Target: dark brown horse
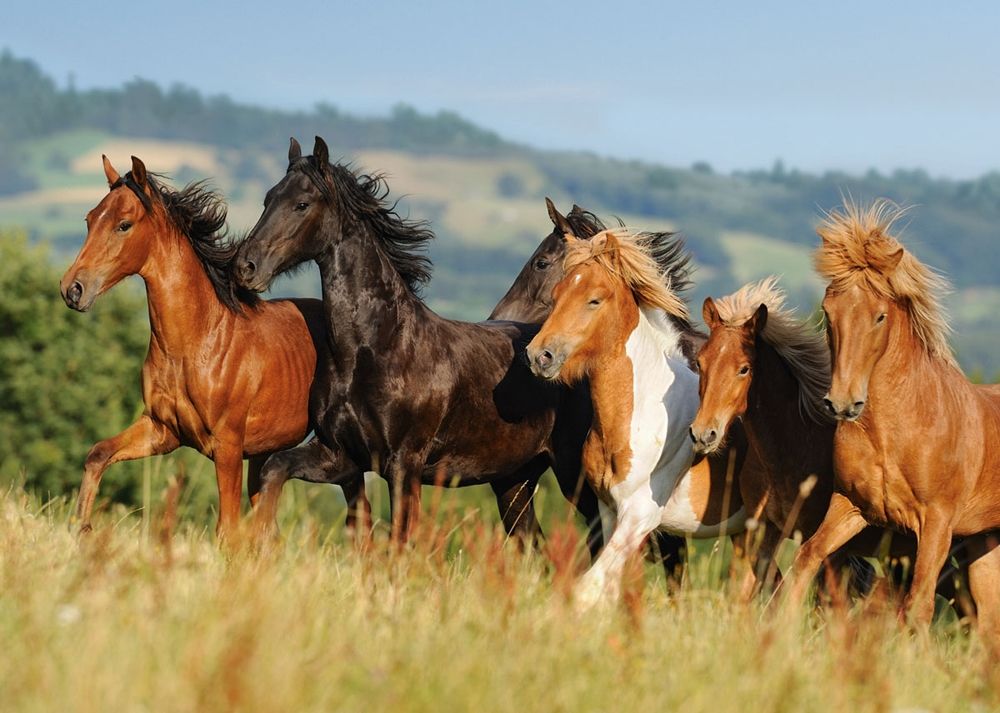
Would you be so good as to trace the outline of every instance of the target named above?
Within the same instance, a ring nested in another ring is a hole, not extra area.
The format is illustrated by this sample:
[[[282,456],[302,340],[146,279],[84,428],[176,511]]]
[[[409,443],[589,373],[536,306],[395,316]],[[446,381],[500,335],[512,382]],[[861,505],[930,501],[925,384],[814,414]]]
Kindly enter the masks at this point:
[[[359,469],[377,471],[391,483],[394,537],[406,538],[418,513],[420,484],[438,482],[441,472],[458,484],[503,482],[508,489],[534,491],[539,463],[553,460],[556,408],[567,392],[535,381],[522,354],[536,328],[511,321],[474,324],[443,319],[431,311],[418,296],[419,286],[429,279],[429,262],[422,252],[432,233],[399,217],[385,200],[385,189],[380,179],[357,175],[342,165],[330,165],[327,145],[318,137],[313,156],[303,157],[293,140],[287,176],[267,193],[264,213],[241,247],[234,268],[241,284],[253,290],[264,290],[275,276],[309,259],[320,266],[329,351],[321,357],[311,403],[317,438],[307,445],[271,458],[262,470],[263,490],[257,513],[261,527],[270,528],[281,484],[293,475],[329,472],[329,463],[345,457]],[[561,473],[571,492],[579,480],[579,470]]]
[[[59,285],[67,306],[86,312],[98,297],[129,275],[138,274],[146,284],[151,331],[149,350],[141,373],[145,412],[122,433],[94,445],[87,457],[76,513],[83,528],[89,530],[92,507],[102,475],[111,463],[170,452],[182,445],[194,448],[215,462],[220,501],[217,534],[231,537],[239,522],[243,458],[250,457],[248,488],[252,502],[258,498],[260,469],[268,454],[299,444],[309,431],[308,396],[316,364],[317,345],[324,348],[322,306],[318,300],[280,300],[263,302],[234,283],[227,270],[235,249],[223,236],[226,211],[220,199],[197,183],[177,192],[160,184],[139,159],[132,157],[132,171],[121,177],[105,156],[104,167],[110,191],[87,216],[88,234],[80,253]],[[356,470],[342,480],[350,504],[358,500],[361,471]],[[362,514],[367,514],[367,500],[361,499]]]

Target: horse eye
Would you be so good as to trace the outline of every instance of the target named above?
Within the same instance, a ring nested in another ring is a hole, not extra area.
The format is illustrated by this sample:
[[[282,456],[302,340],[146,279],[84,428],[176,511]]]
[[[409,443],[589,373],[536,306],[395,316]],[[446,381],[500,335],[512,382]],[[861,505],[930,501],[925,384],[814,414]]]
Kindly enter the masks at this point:
[[[304,202],[300,202],[295,205],[295,210],[300,212],[306,210],[308,207],[308,203]]]
[[[749,365],[743,365],[740,369],[738,373],[739,376],[745,376],[749,373],[750,369]]]
[[[881,313],[878,317],[876,321],[876,324],[883,323],[886,318],[886,313]]]
[[[122,221],[119,225],[117,229],[120,232],[127,232],[132,227],[132,223],[128,221]]]
[[[550,266],[550,262],[543,258],[539,258],[535,263],[535,269],[540,270],[546,270]]]
[[[589,305],[592,306],[597,306],[601,303],[601,299],[596,298],[589,300]]]

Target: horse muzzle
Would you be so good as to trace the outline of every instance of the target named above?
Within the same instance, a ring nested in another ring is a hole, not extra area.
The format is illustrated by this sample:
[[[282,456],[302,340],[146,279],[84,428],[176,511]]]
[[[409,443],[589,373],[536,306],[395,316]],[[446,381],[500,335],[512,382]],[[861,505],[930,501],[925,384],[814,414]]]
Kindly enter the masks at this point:
[[[98,290],[92,288],[88,289],[84,282],[79,279],[74,279],[70,281],[65,279],[60,285],[60,293],[67,307],[79,312],[85,312],[89,310],[97,296]]]
[[[711,453],[718,449],[722,441],[722,435],[717,427],[713,427],[697,429],[693,426],[689,430],[689,435],[692,441],[694,450],[697,454],[704,455]]]
[[[845,401],[832,399],[829,393],[824,397],[823,402],[829,414],[839,421],[845,421],[852,422],[859,419],[863,412],[866,402],[864,399],[853,401],[849,399]]]
[[[558,377],[562,366],[566,359],[565,355],[558,350],[552,349],[545,347],[533,347],[529,345],[527,353],[532,373],[541,378],[548,380],[552,380]]]

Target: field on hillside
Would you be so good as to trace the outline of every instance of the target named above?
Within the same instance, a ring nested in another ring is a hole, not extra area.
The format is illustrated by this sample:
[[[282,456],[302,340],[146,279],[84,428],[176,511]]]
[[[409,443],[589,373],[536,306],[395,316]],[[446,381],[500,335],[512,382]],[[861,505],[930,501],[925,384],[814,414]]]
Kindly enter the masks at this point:
[[[69,528],[65,502],[41,506],[16,490],[0,496],[0,632],[0,706],[4,711],[211,710],[252,711],[400,710],[549,711],[631,710],[738,711],[989,711],[1000,706],[1000,673],[979,642],[954,623],[939,623],[926,640],[900,629],[890,602],[878,594],[850,607],[840,599],[819,612],[788,612],[738,604],[718,579],[723,562],[712,547],[693,560],[682,583],[668,587],[652,565],[633,565],[623,604],[579,616],[566,597],[580,563],[574,528],[550,524],[547,555],[522,554],[477,513],[445,498],[407,549],[397,554],[379,538],[366,553],[357,551],[340,527],[285,508],[283,546],[269,554],[224,556],[200,527],[176,522],[157,497],[146,514],[106,515],[91,535],[79,541]]]
[[[552,230],[541,198],[548,192],[565,212],[580,197],[556,188],[531,157],[438,155],[382,149],[351,150],[345,157],[365,172],[383,172],[403,214],[429,221],[437,236],[429,251],[435,265],[434,278],[426,290],[427,303],[446,316],[472,320],[485,318],[543,236]],[[21,148],[30,160],[24,168],[38,184],[32,191],[0,197],[0,229],[20,227],[34,238],[52,243],[57,262],[67,263],[80,247],[85,234],[83,217],[106,191],[100,158],[103,152],[124,172],[133,153],[143,159],[150,170],[165,173],[175,186],[207,177],[228,201],[230,229],[237,235],[251,227],[260,213],[263,194],[285,171],[284,147],[269,153],[174,140],[125,138],[94,130],[77,130],[31,141]],[[691,296],[692,312],[699,314],[701,301],[707,294],[725,294],[747,281],[778,273],[793,302],[806,312],[813,310],[821,294],[821,286],[811,269],[810,229],[796,243],[757,231],[733,228],[714,233],[724,263],[698,261],[699,250],[707,247],[694,238],[688,242],[695,254],[695,286]],[[1000,290],[986,284],[960,289],[949,302],[955,317],[955,341],[960,359],[967,368],[978,367],[977,376],[991,378],[997,362],[995,356],[996,313],[1000,312]],[[705,232],[705,228],[632,213],[601,203],[584,203],[608,221],[617,216],[636,229]],[[695,194],[683,200],[707,203],[696,215],[707,218],[724,209],[737,212],[748,196],[715,194],[696,183],[706,176],[687,177]],[[318,278],[313,268],[276,282],[272,292],[277,295],[318,295]],[[757,211],[765,206],[747,205],[743,209]]]

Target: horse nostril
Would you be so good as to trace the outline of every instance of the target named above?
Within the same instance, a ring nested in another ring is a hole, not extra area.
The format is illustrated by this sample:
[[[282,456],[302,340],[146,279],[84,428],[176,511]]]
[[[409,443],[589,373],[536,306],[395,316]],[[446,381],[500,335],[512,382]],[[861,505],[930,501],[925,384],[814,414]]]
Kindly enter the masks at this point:
[[[68,299],[74,304],[79,304],[81,298],[83,293],[83,285],[78,281],[74,281],[67,292]]]
[[[244,261],[243,270],[244,274],[248,276],[254,274],[256,270],[256,263],[248,259]]]
[[[692,442],[693,443],[697,444],[697,439],[694,432],[693,427],[689,429],[689,436]]]
[[[552,353],[548,350],[542,350],[536,357],[536,362],[539,366],[543,367],[547,367],[552,363],[553,359]]]
[[[853,404],[855,411],[860,411],[863,407],[865,403],[864,401],[857,401]]]
[[[708,435],[708,439],[710,443],[714,443],[716,441],[717,437],[717,431],[713,429],[714,430],[710,430]]]
[[[832,400],[828,398],[823,398],[823,402],[828,411],[832,415],[836,415],[836,411],[833,404]]]

